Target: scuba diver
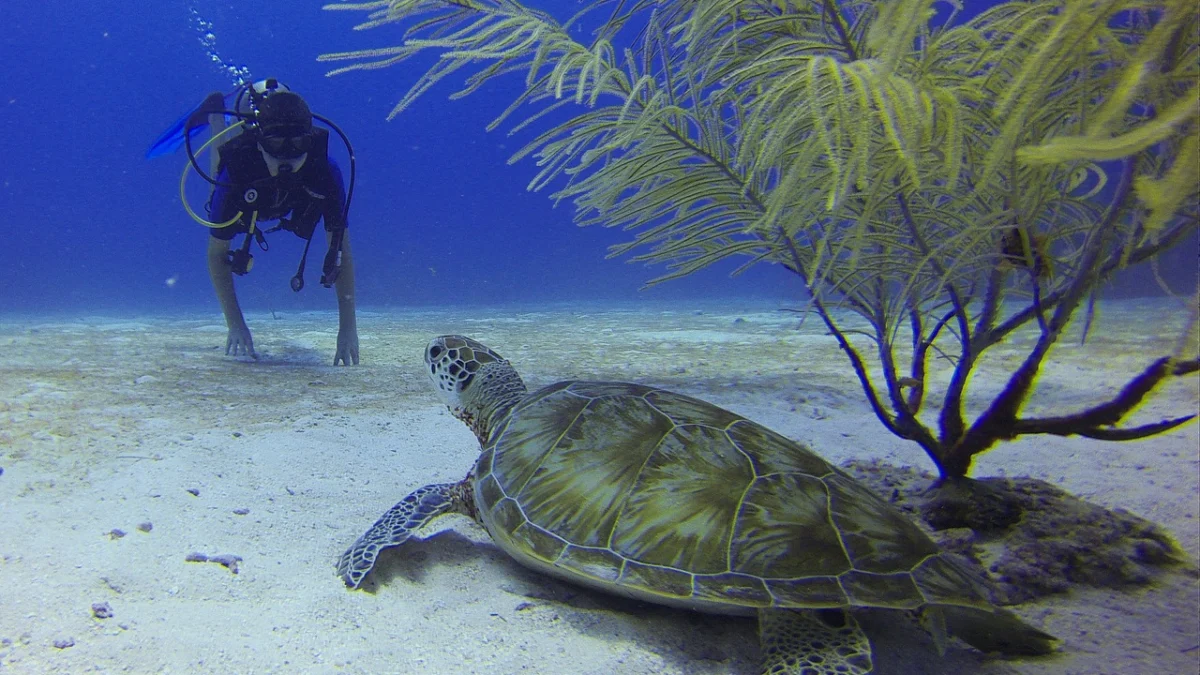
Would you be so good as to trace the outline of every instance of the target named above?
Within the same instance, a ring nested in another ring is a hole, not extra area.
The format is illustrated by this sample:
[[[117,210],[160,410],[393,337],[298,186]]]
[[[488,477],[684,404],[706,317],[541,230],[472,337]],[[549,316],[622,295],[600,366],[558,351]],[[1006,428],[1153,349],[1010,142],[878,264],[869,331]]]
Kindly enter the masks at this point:
[[[296,293],[303,288],[305,262],[318,219],[323,221],[328,246],[320,280],[323,287],[336,287],[339,321],[334,365],[359,364],[359,340],[356,327],[354,265],[347,233],[349,205],[354,185],[354,152],[344,133],[328,119],[312,113],[304,99],[274,78],[242,85],[226,95],[217,91],[158,138],[147,153],[148,158],[165,154],[184,144],[189,162],[180,185],[184,204],[192,218],[211,229],[206,255],[209,272],[227,324],[226,354],[258,357],[236,295],[233,276],[247,274],[253,266],[252,244],[268,251],[266,234],[280,230],[289,231],[307,242],[291,287]],[[213,186],[205,218],[196,214],[183,193],[189,167]],[[313,125],[314,117],[338,133],[350,156],[350,185],[347,191],[338,164],[328,155],[329,130]],[[199,164],[191,139],[210,126],[212,136],[198,151],[212,148],[209,174]],[[265,231],[260,228],[262,221],[278,221],[277,225]],[[240,245],[232,244],[237,234],[244,237]]]

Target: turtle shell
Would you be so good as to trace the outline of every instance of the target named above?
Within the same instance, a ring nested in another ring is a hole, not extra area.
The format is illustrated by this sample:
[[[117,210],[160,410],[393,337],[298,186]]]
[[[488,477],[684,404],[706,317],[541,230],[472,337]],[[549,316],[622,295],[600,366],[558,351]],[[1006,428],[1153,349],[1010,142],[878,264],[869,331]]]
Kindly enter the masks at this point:
[[[527,565],[574,582],[649,601],[725,614],[749,614],[762,607],[823,608],[856,606],[913,609],[928,603],[989,607],[988,589],[968,569],[944,554],[926,534],[890,504],[800,444],[729,411],[691,397],[636,384],[568,380],[528,394],[494,429],[474,470],[474,491],[481,521],[501,548]]]

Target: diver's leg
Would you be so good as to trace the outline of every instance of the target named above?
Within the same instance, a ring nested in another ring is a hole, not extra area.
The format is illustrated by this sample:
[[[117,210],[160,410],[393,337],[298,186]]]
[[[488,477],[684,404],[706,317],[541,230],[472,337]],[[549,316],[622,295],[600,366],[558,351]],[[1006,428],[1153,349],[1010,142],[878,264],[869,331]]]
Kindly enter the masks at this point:
[[[342,247],[342,257],[340,273],[334,285],[338,301],[339,325],[334,365],[357,365],[359,361],[359,342],[356,323],[355,285],[354,264],[347,230],[343,232]],[[327,243],[332,239],[332,233],[326,232]]]
[[[237,356],[248,355],[255,359],[259,358],[254,350],[251,334],[246,323],[235,292],[233,273],[229,264],[227,255],[230,247],[230,241],[210,236],[207,251],[207,262],[211,280],[227,324],[228,331],[226,349],[225,353]]]

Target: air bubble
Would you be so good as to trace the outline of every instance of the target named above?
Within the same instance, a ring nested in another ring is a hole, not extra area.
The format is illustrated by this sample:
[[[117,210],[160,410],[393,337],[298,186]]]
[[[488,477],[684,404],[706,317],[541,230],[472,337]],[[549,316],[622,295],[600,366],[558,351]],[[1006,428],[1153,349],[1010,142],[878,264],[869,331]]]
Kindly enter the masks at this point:
[[[241,86],[251,79],[249,66],[235,64],[222,58],[217,47],[217,35],[214,29],[214,24],[203,17],[195,6],[189,8],[191,18],[190,22],[197,35],[198,40],[204,49],[205,53],[223,74],[229,77],[235,86]]]

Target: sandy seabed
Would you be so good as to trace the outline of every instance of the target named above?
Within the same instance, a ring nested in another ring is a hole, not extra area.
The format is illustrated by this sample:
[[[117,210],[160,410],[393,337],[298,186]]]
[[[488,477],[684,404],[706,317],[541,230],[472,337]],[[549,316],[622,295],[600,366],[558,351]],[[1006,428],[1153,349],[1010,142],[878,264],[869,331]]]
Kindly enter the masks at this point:
[[[449,415],[429,387],[420,356],[430,336],[463,333],[495,347],[518,367],[530,388],[573,378],[640,381],[710,400],[807,444],[836,464],[853,458],[932,468],[920,448],[891,436],[872,415],[840,349],[814,317],[805,323],[776,304],[709,305],[535,306],[360,312],[362,366],[331,367],[337,317],[331,312],[248,316],[261,358],[254,362],[224,356],[225,328],[217,315],[2,317],[0,339],[0,673],[166,672],[337,673],[757,674],[758,645],[753,621],[672,610],[608,597],[527,572],[490,543],[483,531],[462,517],[442,519],[437,536],[385,553],[362,591],[348,591],[333,572],[337,558],[381,513],[417,486],[460,479],[470,469],[479,447],[467,428]],[[925,633],[883,611],[864,616],[880,674],[1177,674],[1200,670],[1200,589],[1194,569],[1200,549],[1200,441],[1195,422],[1167,435],[1128,444],[1040,436],[1009,443],[980,458],[975,475],[1037,476],[1101,506],[1128,509],[1171,530],[1189,562],[1149,587],[1123,591],[1081,588],[1012,608],[1064,642],[1054,657],[1018,660],[989,659],[959,644],[940,658]],[[1172,352],[1184,312],[1171,302],[1106,302],[1086,346],[1064,339],[1041,374],[1029,413],[1064,413],[1107,400],[1154,358]],[[1136,415],[1140,423],[1197,412],[1197,377],[1165,385]],[[1026,351],[1034,336],[1020,335],[995,350],[976,376],[977,410]],[[195,553],[237,564],[188,562]]]

